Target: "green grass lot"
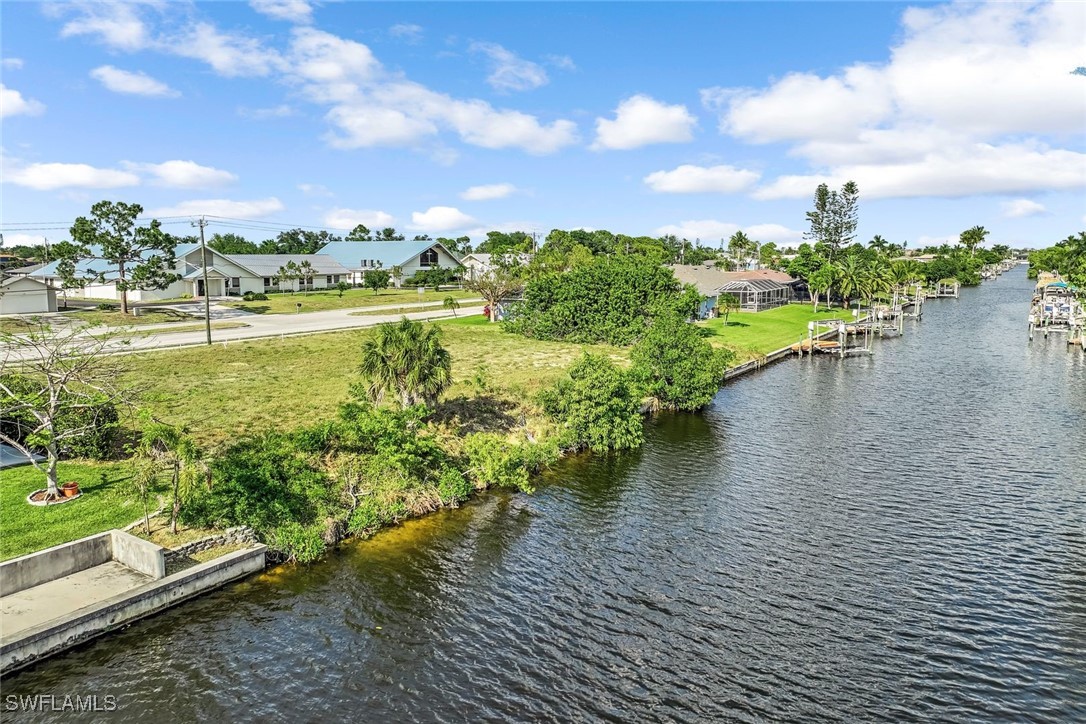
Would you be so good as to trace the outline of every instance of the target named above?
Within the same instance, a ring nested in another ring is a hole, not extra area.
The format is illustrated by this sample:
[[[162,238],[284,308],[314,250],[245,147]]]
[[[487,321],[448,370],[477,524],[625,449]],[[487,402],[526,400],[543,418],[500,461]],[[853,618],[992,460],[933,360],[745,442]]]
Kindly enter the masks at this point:
[[[139,316],[121,314],[120,309],[112,310],[88,309],[65,313],[69,319],[81,321],[91,326],[122,327],[140,325],[192,322],[194,318],[190,315],[173,310],[158,310],[142,312]]]
[[[475,297],[478,295],[468,290],[450,290],[437,292],[428,290],[421,294],[415,289],[385,289],[376,294],[370,289],[355,288],[348,290],[340,298],[338,290],[316,291],[306,293],[273,293],[268,295],[269,300],[248,302],[240,300],[219,303],[222,305],[257,314],[277,314],[298,313],[297,304],[302,304],[301,313],[341,309],[362,308],[383,305],[408,304],[422,302],[440,302],[450,296],[458,299]]]
[[[141,506],[125,487],[131,472],[128,462],[100,463],[80,462],[61,462],[58,467],[58,482],[77,481],[84,495],[76,500],[58,505],[40,507],[28,505],[25,499],[32,492],[45,487],[45,475],[29,465],[4,469],[0,483],[0,559],[7,559],[114,528],[123,527],[142,516]],[[152,510],[157,506],[157,495],[152,495]]]
[[[213,446],[245,434],[270,429],[288,430],[334,416],[339,403],[347,399],[350,385],[361,380],[357,367],[362,341],[375,333],[372,328],[303,336],[127,355],[123,360],[128,369],[126,382],[143,389],[143,404],[164,421],[187,426],[202,444]],[[474,379],[485,365],[484,378],[505,397],[524,402],[560,376],[585,346],[576,344],[530,340],[503,332],[498,324],[490,324],[480,315],[441,321],[445,346],[452,356],[454,383],[446,395],[448,399],[474,395]],[[623,364],[629,351],[607,346],[591,346],[594,351],[605,353]]]
[[[731,347],[737,351],[738,356],[736,361],[740,363],[766,354],[799,341],[807,336],[807,323],[812,320],[851,317],[851,313],[840,308],[829,310],[823,305],[816,314],[810,304],[792,304],[760,312],[740,312],[730,314],[726,328],[722,317],[698,323],[710,332],[709,341],[715,345]]]

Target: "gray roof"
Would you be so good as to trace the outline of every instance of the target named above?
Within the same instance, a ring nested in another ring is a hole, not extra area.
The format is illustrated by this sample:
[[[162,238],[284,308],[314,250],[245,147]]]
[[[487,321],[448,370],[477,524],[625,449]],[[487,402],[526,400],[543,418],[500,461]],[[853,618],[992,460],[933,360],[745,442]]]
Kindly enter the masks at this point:
[[[720,289],[721,292],[742,291],[748,290],[761,291],[774,291],[786,289],[790,286],[770,279],[762,278],[754,279],[739,279],[727,282]]]
[[[3,274],[12,276],[19,275],[28,275],[46,266],[46,263],[36,263],[25,266],[13,268],[8,268],[3,270]]]
[[[733,272],[717,268],[711,264],[703,265],[677,265],[670,267],[676,277],[681,283],[693,285],[703,296],[714,296],[727,286],[733,289],[755,288],[760,289],[774,289],[789,285],[796,281],[784,273],[771,270],[752,270]],[[738,287],[729,286],[738,282],[751,282],[751,287],[742,286]]]
[[[441,243],[433,240],[423,241],[380,241],[364,242],[344,241],[330,242],[320,249],[318,253],[330,255],[340,264],[349,269],[362,269],[361,259],[374,260],[375,264],[367,264],[367,268],[373,266],[388,268],[399,265],[404,265],[428,249],[437,247],[443,250],[455,261],[456,257]]]
[[[229,260],[253,272],[256,276],[265,277],[275,276],[280,268],[292,260],[297,266],[306,260],[315,268],[318,275],[346,275],[351,272],[328,254],[232,254],[234,255],[222,255]]]

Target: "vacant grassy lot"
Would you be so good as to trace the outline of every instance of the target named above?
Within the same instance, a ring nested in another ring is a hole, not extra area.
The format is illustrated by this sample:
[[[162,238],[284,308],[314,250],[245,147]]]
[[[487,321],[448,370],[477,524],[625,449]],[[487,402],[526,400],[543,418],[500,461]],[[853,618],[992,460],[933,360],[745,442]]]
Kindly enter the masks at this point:
[[[77,481],[84,496],[67,503],[45,507],[29,506],[24,498],[32,492],[45,487],[45,476],[30,465],[3,470],[0,489],[0,559],[7,559],[131,523],[142,515],[142,508],[125,485],[132,472],[128,462],[112,463],[73,462],[58,464],[59,482]]]
[[[338,405],[347,398],[351,384],[362,381],[357,371],[361,343],[375,331],[367,329],[251,342],[139,354],[124,357],[129,382],[144,389],[143,403],[164,421],[188,426],[201,443],[214,445],[245,434],[268,429],[286,430],[334,416]],[[446,396],[452,398],[473,393],[477,379],[501,390],[504,396],[525,400],[560,376],[585,346],[575,344],[536,341],[509,334],[479,316],[447,320],[441,323],[445,345],[452,356],[454,384]],[[622,362],[628,358],[628,351],[603,345],[591,347]]]
[[[839,308],[827,310],[823,305],[816,314],[808,304],[793,304],[761,312],[742,312],[730,314],[726,328],[722,317],[698,324],[711,332],[710,343],[734,348],[739,354],[738,362],[768,353],[798,341],[807,336],[807,323],[812,320],[840,318],[851,313]]]
[[[240,300],[219,303],[222,305],[257,314],[285,314],[298,312],[297,304],[302,304],[301,313],[342,309],[348,309],[423,302],[440,302],[450,296],[459,299],[474,297],[478,295],[467,290],[452,290],[436,292],[429,289],[421,294],[412,289],[386,289],[376,293],[368,289],[348,289],[340,298],[338,290],[314,291],[307,294],[300,292],[295,294],[285,293],[268,294],[269,300],[248,302]]]

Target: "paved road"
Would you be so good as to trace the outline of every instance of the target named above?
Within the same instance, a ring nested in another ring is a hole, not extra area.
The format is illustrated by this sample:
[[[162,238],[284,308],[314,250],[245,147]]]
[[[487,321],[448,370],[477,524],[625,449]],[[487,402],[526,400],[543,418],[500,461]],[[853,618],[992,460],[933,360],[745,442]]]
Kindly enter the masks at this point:
[[[256,339],[288,336],[376,326],[384,322],[395,321],[405,316],[413,320],[437,319],[455,316],[451,311],[441,309],[399,313],[400,309],[409,310],[412,304],[359,308],[295,314],[259,315],[217,305],[211,307],[212,321],[242,322],[249,326],[222,330],[211,329],[213,343],[230,343]],[[197,331],[133,336],[127,346],[119,343],[110,346],[119,352],[174,348],[206,344],[206,332],[202,329]],[[465,305],[456,311],[456,316],[482,315],[484,306],[472,304],[473,300],[459,300]],[[125,332],[153,331],[159,329],[168,329],[176,324],[159,324],[127,328]],[[351,316],[352,312],[386,310],[388,313]],[[193,305],[187,304],[175,307],[191,314]],[[193,322],[200,322],[203,317],[194,317]],[[424,306],[428,303],[415,303],[414,307]]]

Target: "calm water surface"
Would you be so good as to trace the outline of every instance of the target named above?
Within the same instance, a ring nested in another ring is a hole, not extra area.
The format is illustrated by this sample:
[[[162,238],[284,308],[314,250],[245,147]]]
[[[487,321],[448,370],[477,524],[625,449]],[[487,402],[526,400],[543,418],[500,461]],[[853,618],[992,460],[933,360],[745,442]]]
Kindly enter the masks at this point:
[[[955,300],[931,301],[921,324],[909,323],[903,339],[882,341],[870,358],[790,360],[727,386],[705,415],[668,417],[651,425],[641,452],[564,460],[535,496],[489,495],[476,504],[421,520],[344,549],[312,568],[280,568],[209,595],[4,680],[2,693],[115,694],[120,708],[110,719],[145,722],[198,720],[559,721],[1084,721],[1086,709],[1086,355],[1067,349],[1061,337],[1027,343],[1025,322],[1031,285],[1020,268]]]

